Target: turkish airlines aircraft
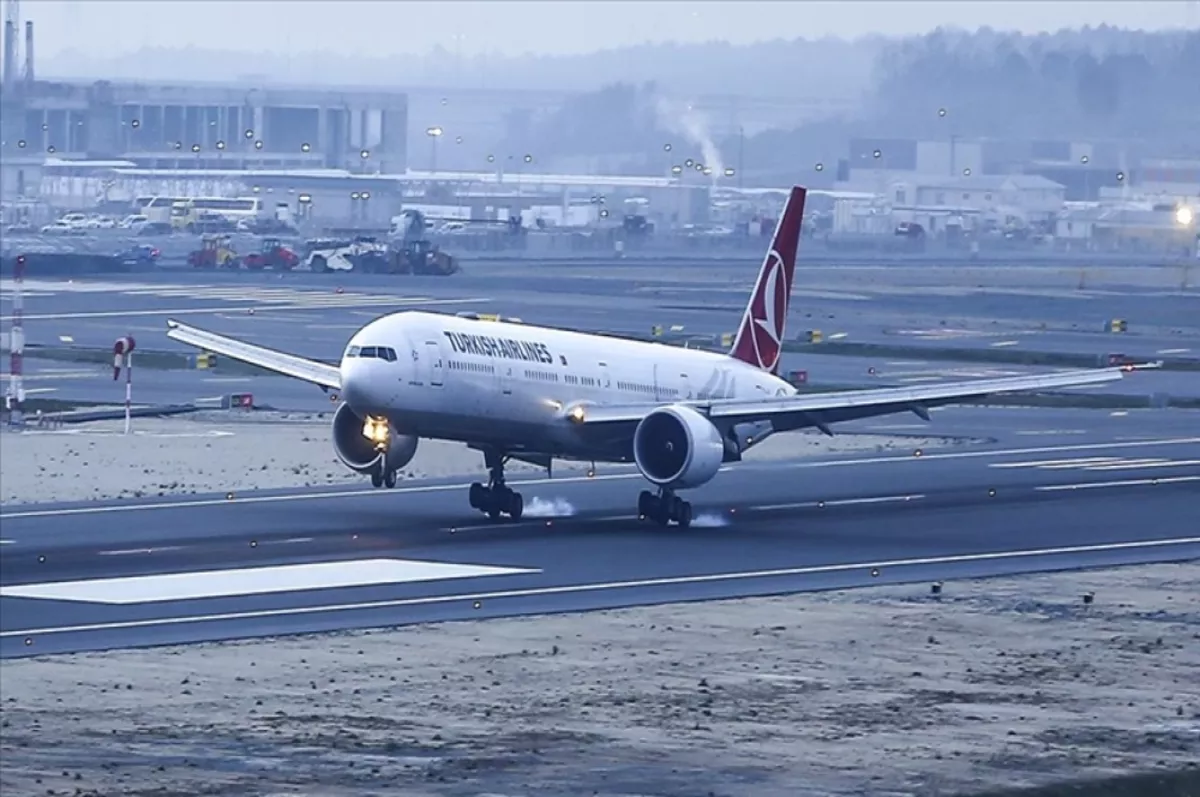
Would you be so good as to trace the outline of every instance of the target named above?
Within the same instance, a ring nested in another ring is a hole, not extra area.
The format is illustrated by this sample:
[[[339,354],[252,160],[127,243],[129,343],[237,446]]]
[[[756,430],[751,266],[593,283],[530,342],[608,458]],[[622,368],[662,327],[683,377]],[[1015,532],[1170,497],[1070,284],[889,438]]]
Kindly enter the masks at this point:
[[[1090,385],[1122,378],[1121,368],[1070,371],[1041,375],[862,391],[799,394],[778,372],[807,189],[794,187],[782,214],[730,352],[725,354],[476,317],[416,311],[395,312],[368,323],[351,337],[338,366],[308,360],[168,320],[168,338],[340,392],[341,401],[332,421],[332,444],[337,455],[348,468],[371,477],[374,486],[395,486],[396,472],[413,458],[420,438],[460,441],[482,452],[490,480],[469,486],[469,504],[491,517],[522,517],[523,497],[505,484],[504,463],[513,458],[550,469],[553,458],[597,462],[633,462],[657,490],[640,492],[638,514],[662,524],[690,525],[692,509],[675,491],[707,484],[724,463],[740,461],[745,451],[776,432],[813,427],[829,435],[831,423],[910,411],[928,421],[928,408],[995,393]]]

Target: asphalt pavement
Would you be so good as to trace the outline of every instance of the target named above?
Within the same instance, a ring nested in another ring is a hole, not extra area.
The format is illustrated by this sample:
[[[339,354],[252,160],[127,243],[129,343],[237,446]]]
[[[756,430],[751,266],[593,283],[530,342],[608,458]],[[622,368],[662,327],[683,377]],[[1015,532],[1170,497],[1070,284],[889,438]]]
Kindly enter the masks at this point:
[[[697,519],[691,529],[653,527],[633,515],[636,493],[645,485],[633,470],[587,477],[513,481],[526,497],[526,518],[496,525],[467,509],[463,480],[412,484],[390,490],[338,489],[191,497],[131,503],[14,507],[0,513],[0,654],[4,657],[447,620],[556,612],[1154,561],[1200,558],[1195,510],[1200,494],[1200,440],[1187,413],[1095,414],[1067,429],[1060,417],[992,411],[1024,420],[982,446],[732,466],[690,497]],[[960,424],[979,411],[960,410]]]
[[[29,278],[26,283],[26,336],[30,344],[59,345],[64,338],[84,346],[108,346],[121,334],[141,336],[148,348],[179,350],[163,336],[165,318],[173,315],[223,333],[246,335],[267,346],[286,346],[306,356],[337,357],[351,332],[379,315],[406,308],[499,313],[546,325],[646,334],[655,323],[708,337],[735,329],[758,270],[753,264],[706,261],[629,265],[617,261],[571,265],[530,262],[474,264],[467,272],[449,277],[343,274],[172,271],[69,281]],[[1200,356],[1200,273],[1188,275],[1179,267],[1077,269],[1073,267],[865,266],[836,266],[800,261],[789,320],[789,336],[804,338],[814,328],[833,340],[925,346],[1128,354],[1151,359],[1164,355]],[[5,281],[0,310],[10,316],[9,281]],[[1116,318],[1127,321],[1127,331],[1113,334],[1108,325]]]

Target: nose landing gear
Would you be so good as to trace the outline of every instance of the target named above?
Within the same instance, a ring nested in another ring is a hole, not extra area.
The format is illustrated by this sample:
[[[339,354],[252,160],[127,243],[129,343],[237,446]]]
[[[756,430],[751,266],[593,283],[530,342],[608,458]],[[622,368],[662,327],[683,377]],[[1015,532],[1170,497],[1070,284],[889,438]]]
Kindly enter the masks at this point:
[[[690,503],[680,498],[670,488],[660,488],[658,495],[644,489],[639,495],[638,502],[638,513],[641,518],[652,520],[662,526],[666,526],[673,521],[683,528],[689,527],[692,520],[692,507]]]
[[[523,498],[521,494],[511,489],[505,484],[504,467],[507,458],[495,451],[486,451],[485,456],[485,465],[489,471],[489,481],[487,486],[477,482],[471,485],[469,491],[469,503],[471,507],[487,514],[490,519],[495,520],[502,514],[507,514],[514,520],[519,520],[523,513]]]

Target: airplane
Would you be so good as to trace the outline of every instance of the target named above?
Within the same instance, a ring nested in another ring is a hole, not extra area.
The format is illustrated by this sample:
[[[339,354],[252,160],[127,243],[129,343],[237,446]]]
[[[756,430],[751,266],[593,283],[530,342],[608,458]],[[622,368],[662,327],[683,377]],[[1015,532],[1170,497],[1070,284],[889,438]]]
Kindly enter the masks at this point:
[[[639,517],[664,525],[690,526],[693,508],[677,492],[704,486],[727,464],[741,461],[746,451],[776,433],[811,428],[832,436],[831,424],[909,411],[929,422],[929,408],[999,393],[1092,385],[1121,379],[1126,368],[1116,367],[907,387],[802,394],[779,374],[807,189],[792,187],[729,352],[724,353],[532,325],[501,317],[408,310],[388,314],[366,324],[350,337],[338,365],[312,360],[168,320],[168,338],[319,386],[340,400],[331,424],[332,447],[340,461],[378,486],[394,487],[398,470],[412,461],[420,438],[459,441],[482,453],[489,481],[470,484],[467,502],[490,518],[521,519],[525,502],[505,481],[505,464],[513,459],[551,470],[553,460],[634,464],[655,490],[641,490],[637,503]]]

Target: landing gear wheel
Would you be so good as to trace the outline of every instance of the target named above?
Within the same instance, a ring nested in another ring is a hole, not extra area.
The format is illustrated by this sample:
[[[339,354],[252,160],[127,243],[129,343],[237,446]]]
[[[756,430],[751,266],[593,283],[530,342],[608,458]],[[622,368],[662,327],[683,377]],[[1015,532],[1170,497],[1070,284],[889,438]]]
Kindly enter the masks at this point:
[[[667,489],[663,489],[658,496],[648,491],[642,491],[638,498],[638,513],[641,518],[651,520],[664,527],[668,525],[673,521],[683,528],[689,527],[693,516],[691,504],[675,495]]]
[[[386,487],[390,489],[395,487],[397,483],[397,473],[393,470],[389,470],[384,475],[383,482]]]
[[[378,488],[382,486],[383,482],[383,477],[381,473],[377,472],[373,472],[371,475],[371,482],[373,487]]]
[[[472,509],[482,510],[487,506],[488,494],[488,490],[481,483],[475,482],[470,485],[469,492],[469,504]]]
[[[652,492],[644,490],[639,493],[638,500],[638,514],[640,518],[647,518],[653,515],[656,502],[656,498]]]
[[[501,514],[507,514],[514,520],[519,520],[523,516],[524,504],[522,495],[507,487],[504,482],[503,466],[505,458],[496,451],[486,451],[485,462],[490,472],[489,481],[487,486],[477,482],[472,484],[469,489],[469,503],[472,508],[484,512],[491,520],[498,520]]]

